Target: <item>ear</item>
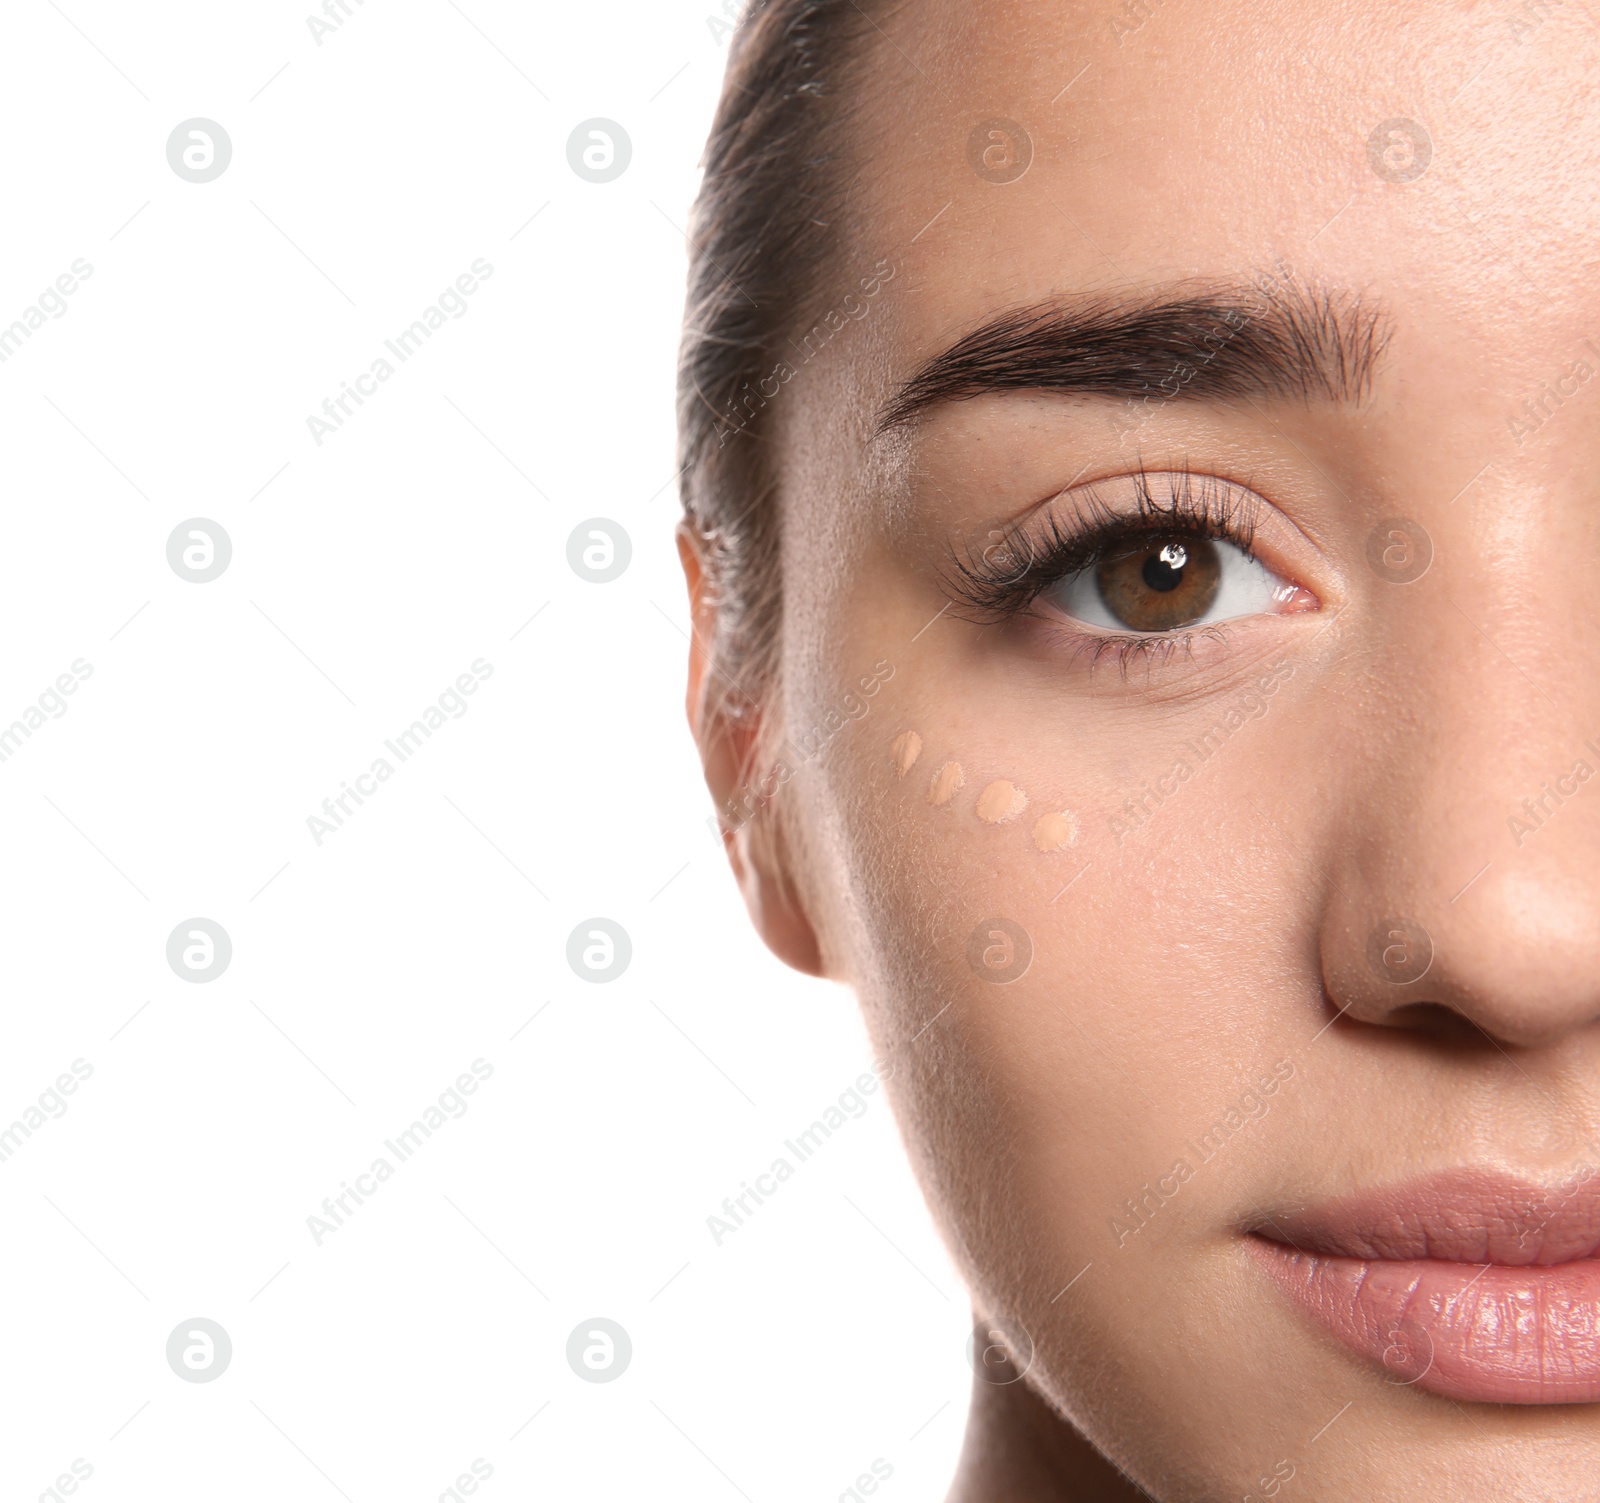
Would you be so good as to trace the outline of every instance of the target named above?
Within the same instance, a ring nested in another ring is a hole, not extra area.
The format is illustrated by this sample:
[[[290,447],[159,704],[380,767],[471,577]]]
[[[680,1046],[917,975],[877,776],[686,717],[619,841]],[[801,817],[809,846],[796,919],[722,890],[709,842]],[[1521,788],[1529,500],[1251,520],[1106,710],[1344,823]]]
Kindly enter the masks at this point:
[[[716,804],[725,850],[757,931],[777,957],[806,974],[824,975],[819,941],[799,895],[789,843],[775,801],[760,796],[759,779],[767,770],[755,766],[761,744],[763,706],[751,706],[747,713],[731,714],[716,682],[717,611],[713,587],[698,534],[687,522],[680,523],[676,538],[688,588],[691,612],[691,644],[686,705],[689,722],[701,755],[707,784]],[[748,786],[754,774],[758,786]]]

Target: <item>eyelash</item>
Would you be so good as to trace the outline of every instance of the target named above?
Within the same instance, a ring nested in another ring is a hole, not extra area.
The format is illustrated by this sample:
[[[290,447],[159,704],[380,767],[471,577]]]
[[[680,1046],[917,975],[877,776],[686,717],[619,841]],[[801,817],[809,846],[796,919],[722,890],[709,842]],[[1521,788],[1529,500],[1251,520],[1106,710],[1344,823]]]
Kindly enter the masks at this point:
[[[1002,626],[1032,614],[1037,598],[1059,581],[1097,564],[1141,535],[1181,536],[1226,541],[1252,560],[1255,520],[1261,504],[1245,490],[1216,478],[1182,470],[1133,474],[1136,508],[1132,513],[1112,507],[1090,487],[1083,503],[1081,519],[1065,520],[1051,508],[1036,532],[1027,530],[1032,517],[1051,505],[1046,501],[1008,533],[1003,543],[1018,547],[1028,562],[1019,570],[1013,562],[996,562],[997,546],[954,553],[942,583],[959,616],[979,624]],[[1142,658],[1157,657],[1164,661],[1179,649],[1191,652],[1196,637],[1222,639],[1226,624],[1166,633],[1101,634],[1087,629],[1074,632],[1076,648],[1094,663],[1111,654],[1124,668]]]

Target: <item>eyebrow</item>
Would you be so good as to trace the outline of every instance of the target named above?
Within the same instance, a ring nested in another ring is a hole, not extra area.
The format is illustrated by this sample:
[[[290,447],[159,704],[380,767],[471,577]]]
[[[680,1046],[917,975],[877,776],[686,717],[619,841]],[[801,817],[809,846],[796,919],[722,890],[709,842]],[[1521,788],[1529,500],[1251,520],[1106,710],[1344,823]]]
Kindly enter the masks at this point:
[[[1137,400],[1316,399],[1354,403],[1367,393],[1392,331],[1382,308],[1357,296],[1280,282],[1269,288],[1253,285],[1213,287],[1136,300],[1052,301],[1009,311],[989,320],[925,363],[884,408],[876,428],[880,436],[939,404],[1005,391],[1052,391]]]

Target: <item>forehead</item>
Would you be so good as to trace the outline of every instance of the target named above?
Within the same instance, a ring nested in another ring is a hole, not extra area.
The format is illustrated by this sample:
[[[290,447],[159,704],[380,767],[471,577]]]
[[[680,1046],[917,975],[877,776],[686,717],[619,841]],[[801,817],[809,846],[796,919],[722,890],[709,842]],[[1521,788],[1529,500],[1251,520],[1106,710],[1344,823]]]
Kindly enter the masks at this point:
[[[855,254],[890,259],[915,296],[896,299],[902,358],[928,354],[957,330],[1009,306],[1068,293],[1162,286],[1196,278],[1241,280],[1280,263],[1304,279],[1405,305],[1438,338],[1543,322],[1555,346],[1600,307],[1592,273],[1600,202],[1600,128],[1591,109],[1600,39],[1581,0],[1533,0],[1517,8],[1453,0],[1402,6],[1388,1],[1124,0],[1068,5],[1020,0],[915,0],[881,19],[864,81]]]

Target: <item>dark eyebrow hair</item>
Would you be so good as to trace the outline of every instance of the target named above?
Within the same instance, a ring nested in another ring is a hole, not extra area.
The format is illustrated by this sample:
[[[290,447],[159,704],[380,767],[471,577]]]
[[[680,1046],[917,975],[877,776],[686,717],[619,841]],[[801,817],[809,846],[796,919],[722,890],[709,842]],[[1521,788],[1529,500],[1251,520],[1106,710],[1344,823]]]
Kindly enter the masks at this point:
[[[1010,311],[986,322],[925,363],[884,408],[876,428],[880,435],[936,405],[1001,391],[1057,391],[1139,400],[1259,398],[1358,401],[1367,391],[1392,331],[1383,310],[1354,295],[1318,291],[1290,281],[1271,284],[1213,287],[1136,300],[1051,301]]]

